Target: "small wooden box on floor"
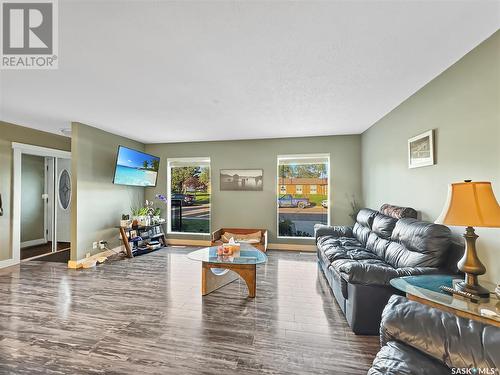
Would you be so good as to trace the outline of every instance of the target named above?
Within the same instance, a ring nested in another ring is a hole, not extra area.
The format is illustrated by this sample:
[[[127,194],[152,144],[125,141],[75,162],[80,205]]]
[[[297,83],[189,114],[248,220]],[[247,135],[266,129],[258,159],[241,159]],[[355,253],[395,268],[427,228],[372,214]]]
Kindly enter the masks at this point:
[[[268,240],[268,233],[267,229],[259,229],[237,228],[221,228],[211,234],[211,246],[218,246],[223,244],[222,237],[226,232],[238,235],[247,235],[261,231],[261,237],[259,243],[250,243],[250,245],[258,249],[263,252],[267,252]],[[238,242],[237,238],[234,239]]]

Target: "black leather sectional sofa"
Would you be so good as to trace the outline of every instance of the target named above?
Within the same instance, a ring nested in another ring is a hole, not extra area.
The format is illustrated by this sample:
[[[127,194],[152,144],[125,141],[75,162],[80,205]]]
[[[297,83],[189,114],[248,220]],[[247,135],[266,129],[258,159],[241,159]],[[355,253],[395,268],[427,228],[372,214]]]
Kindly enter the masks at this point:
[[[381,210],[385,213],[363,208],[358,214],[356,222],[353,227],[316,225],[315,229],[318,263],[326,278],[340,307],[343,311],[354,333],[359,334],[374,335],[378,334],[382,312],[391,295],[398,292],[388,284],[392,278],[413,275],[437,273],[451,273],[445,267],[448,253],[452,247],[451,230],[445,226],[416,220],[416,210],[385,205]]]
[[[500,367],[500,328],[483,324],[477,321],[459,318],[449,313],[414,302],[400,296],[392,296],[383,312],[380,330],[381,349],[375,359],[367,375],[400,375],[404,374],[423,375],[477,374],[497,374]]]

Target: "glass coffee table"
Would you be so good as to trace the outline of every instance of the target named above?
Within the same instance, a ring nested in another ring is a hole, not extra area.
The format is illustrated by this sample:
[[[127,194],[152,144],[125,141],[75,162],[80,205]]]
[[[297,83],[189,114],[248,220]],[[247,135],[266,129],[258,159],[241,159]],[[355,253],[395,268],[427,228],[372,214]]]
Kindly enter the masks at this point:
[[[240,277],[244,280],[248,288],[248,296],[252,298],[256,297],[256,265],[267,262],[267,256],[259,250],[248,244],[241,244],[240,250],[229,256],[217,256],[217,246],[209,247],[194,251],[188,254],[188,258],[202,263],[202,295],[204,296],[236,280]]]

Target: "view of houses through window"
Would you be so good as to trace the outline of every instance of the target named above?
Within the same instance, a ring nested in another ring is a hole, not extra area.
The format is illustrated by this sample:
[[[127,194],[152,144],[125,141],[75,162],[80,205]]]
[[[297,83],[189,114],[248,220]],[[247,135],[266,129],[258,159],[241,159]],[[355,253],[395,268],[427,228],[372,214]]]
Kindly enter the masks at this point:
[[[205,234],[210,233],[210,160],[206,158],[183,159],[169,159],[168,164],[168,175],[169,197],[168,201],[170,216],[170,220],[168,220],[168,232],[199,233]]]
[[[314,237],[314,225],[319,223],[324,224],[329,224],[329,175],[329,155],[300,155],[278,156],[278,233],[280,237]]]

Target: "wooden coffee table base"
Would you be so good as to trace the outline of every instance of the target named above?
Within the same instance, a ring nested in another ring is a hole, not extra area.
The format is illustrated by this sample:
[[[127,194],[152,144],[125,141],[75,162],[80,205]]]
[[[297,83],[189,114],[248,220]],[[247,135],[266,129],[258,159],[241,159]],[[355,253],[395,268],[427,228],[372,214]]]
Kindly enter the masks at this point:
[[[202,262],[202,295],[204,296],[238,279],[238,274],[245,282],[248,289],[248,296],[252,298],[256,296],[256,264],[217,264],[205,262]],[[223,270],[228,270],[228,272],[224,272],[218,275],[211,271],[212,269]]]

